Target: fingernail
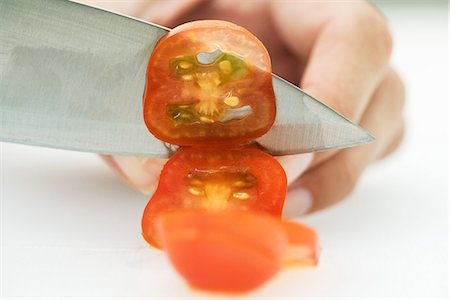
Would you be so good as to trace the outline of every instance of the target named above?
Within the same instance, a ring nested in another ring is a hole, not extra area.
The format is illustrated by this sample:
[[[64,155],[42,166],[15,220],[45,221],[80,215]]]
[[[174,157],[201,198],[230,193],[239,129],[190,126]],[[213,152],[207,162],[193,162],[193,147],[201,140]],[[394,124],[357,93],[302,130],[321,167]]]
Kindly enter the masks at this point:
[[[311,209],[313,201],[311,193],[306,189],[301,187],[299,188],[294,188],[288,191],[283,209],[283,217],[288,218],[293,218],[301,216],[307,213]]]
[[[288,186],[299,177],[308,167],[311,163],[313,159],[313,153],[304,153],[306,154],[301,154],[289,155],[277,157],[278,161],[283,167],[287,176]]]
[[[132,157],[116,156],[112,159],[120,170],[120,175],[124,178],[127,183],[136,189],[147,195],[152,193],[156,187],[157,181],[162,167],[165,162],[159,162],[153,159],[141,157]]]

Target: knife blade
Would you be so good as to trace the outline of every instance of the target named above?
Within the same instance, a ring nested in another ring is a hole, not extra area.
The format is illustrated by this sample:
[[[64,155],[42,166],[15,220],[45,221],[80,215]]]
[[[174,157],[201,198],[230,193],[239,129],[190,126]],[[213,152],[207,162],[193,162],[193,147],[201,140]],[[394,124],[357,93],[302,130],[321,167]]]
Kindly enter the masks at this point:
[[[284,155],[338,149],[355,146],[371,142],[375,139],[363,129],[350,121],[343,116],[306,93],[296,86],[273,74],[273,85],[277,101],[277,114],[275,122],[269,132],[256,141],[272,155]]]
[[[168,157],[172,151],[170,146],[158,140],[149,133],[143,121],[142,112],[142,96],[145,84],[145,76],[147,63],[154,46],[160,37],[169,32],[167,28],[82,4],[61,0],[1,0],[0,5],[0,75],[1,141],[105,154]],[[374,139],[362,129],[293,85],[274,75],[274,88],[277,100],[277,116],[273,129],[256,141],[269,152],[275,155],[281,155],[340,148],[369,142]]]

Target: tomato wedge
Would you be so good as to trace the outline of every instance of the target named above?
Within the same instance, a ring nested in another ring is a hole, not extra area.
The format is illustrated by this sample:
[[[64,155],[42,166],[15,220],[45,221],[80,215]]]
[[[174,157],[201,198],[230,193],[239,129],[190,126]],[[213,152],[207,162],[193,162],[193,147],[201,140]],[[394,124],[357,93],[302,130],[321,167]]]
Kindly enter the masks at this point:
[[[161,212],[187,208],[199,208],[211,211],[218,211],[228,209],[247,211],[248,210],[263,211],[281,217],[287,186],[286,176],[282,167],[273,157],[254,147],[248,146],[238,147],[224,149],[216,148],[181,148],[166,164],[162,170],[158,187],[145,209],[142,220],[142,233],[147,242],[155,246],[159,244],[155,239],[153,224],[156,216]]]
[[[187,280],[192,287],[201,289],[230,292],[242,292],[254,289],[269,279],[278,272],[282,265],[282,260],[287,248],[288,242],[283,229],[276,218],[260,213],[228,210],[219,212],[213,212],[193,210],[180,210],[175,212],[161,214],[157,219],[157,233],[161,238],[162,247],[167,253],[176,270]]]
[[[148,64],[144,101],[144,120],[151,133],[161,140],[178,145],[189,145],[236,144],[250,141],[266,133],[274,123],[276,110],[274,92],[272,86],[271,66],[268,52],[260,41],[246,29],[225,21],[196,21],[179,26],[160,39],[153,51]]]

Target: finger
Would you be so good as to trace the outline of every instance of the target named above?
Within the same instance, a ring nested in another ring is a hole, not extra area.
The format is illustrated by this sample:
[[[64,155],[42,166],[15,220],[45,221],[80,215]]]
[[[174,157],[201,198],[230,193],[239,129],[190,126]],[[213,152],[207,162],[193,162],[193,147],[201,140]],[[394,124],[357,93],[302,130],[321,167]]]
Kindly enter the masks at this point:
[[[313,153],[305,153],[303,154],[287,155],[283,156],[275,157],[282,166],[285,172],[287,177],[287,182],[289,186],[293,182],[308,168],[311,163],[313,159]]]
[[[359,121],[371,96],[386,72],[392,44],[387,24],[383,16],[374,8],[364,1],[338,2],[319,2],[275,1],[272,8],[273,12],[274,22],[288,46],[303,59],[307,59],[307,64],[301,80],[301,86],[305,91],[354,121]]]
[[[312,204],[308,212],[319,210],[329,206],[341,200],[352,191],[361,173],[368,164],[383,155],[395,141],[401,133],[403,127],[402,110],[404,103],[404,89],[401,81],[392,70],[378,88],[371,101],[360,124],[377,138],[374,143],[354,148],[345,149],[332,157],[306,172],[300,179],[293,183],[287,195],[284,216],[293,217],[306,213],[306,211],[295,210],[295,203],[302,201],[301,198],[308,198]]]
[[[380,159],[383,158],[391,153],[396,149],[398,148],[402,141],[404,137],[404,120],[402,116],[400,123],[399,121],[399,128],[394,130],[397,132],[397,136],[394,138],[392,142],[382,155],[378,158]],[[339,153],[340,150],[335,150],[331,151],[328,151],[316,153],[313,160],[312,161],[309,165],[308,169],[311,169],[315,167],[338,153]]]
[[[389,32],[384,18],[370,5],[364,2],[336,3],[277,1],[273,7],[275,23],[279,25],[279,29],[286,42],[295,53],[304,59],[308,59],[307,67],[302,80],[302,86],[306,91],[351,119],[357,123],[365,110],[370,97],[385,71],[391,47]],[[315,166],[335,155],[339,151],[328,151],[316,154],[310,168]],[[287,22],[294,23],[298,26],[284,26]]]
[[[400,145],[404,137],[404,121],[403,116],[401,120],[399,123],[399,128],[394,130],[397,132],[397,136],[394,138],[392,142],[382,155],[377,159],[379,159],[383,158],[387,156],[397,149]],[[314,158],[311,162],[308,167],[308,169],[311,169],[315,167],[333,156],[337,154],[341,150],[335,150],[331,151],[327,151],[314,154]],[[308,170],[303,170],[306,171]]]
[[[287,177],[287,181],[288,187],[296,180],[302,175],[309,166],[313,160],[314,156],[312,153],[306,153],[304,154],[289,155],[276,157],[278,161],[282,166],[285,171]],[[312,205],[312,201],[311,197],[307,197],[308,195],[302,196],[304,197],[299,197],[294,201],[285,202],[285,211],[287,205],[289,211],[305,211],[309,210]]]
[[[152,194],[156,188],[162,168],[168,159],[163,159],[139,157],[100,155],[103,159],[113,170],[133,188],[147,195]]]

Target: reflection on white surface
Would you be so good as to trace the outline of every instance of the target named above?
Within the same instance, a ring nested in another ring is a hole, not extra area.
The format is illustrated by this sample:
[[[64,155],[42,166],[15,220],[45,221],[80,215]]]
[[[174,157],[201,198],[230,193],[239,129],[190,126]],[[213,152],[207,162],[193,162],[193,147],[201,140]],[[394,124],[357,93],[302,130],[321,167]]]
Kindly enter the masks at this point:
[[[447,180],[448,150],[447,37],[447,22],[445,5],[432,7],[387,7],[385,11],[390,19],[396,44],[392,60],[407,84],[409,102],[406,113],[408,128],[405,144],[396,154],[370,168],[354,193],[348,200],[331,209],[304,218],[306,223],[316,228],[321,236],[323,246],[322,259],[318,268],[283,271],[267,285],[245,297],[415,297],[422,298],[447,296],[448,279],[448,233]],[[160,297],[198,298],[210,296],[192,292],[172,269],[162,253],[147,247],[140,235],[140,217],[148,198],[131,190],[114,175],[95,155],[7,144],[2,145],[2,297],[94,297],[114,298],[137,297],[143,298]]]

